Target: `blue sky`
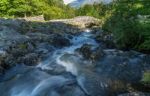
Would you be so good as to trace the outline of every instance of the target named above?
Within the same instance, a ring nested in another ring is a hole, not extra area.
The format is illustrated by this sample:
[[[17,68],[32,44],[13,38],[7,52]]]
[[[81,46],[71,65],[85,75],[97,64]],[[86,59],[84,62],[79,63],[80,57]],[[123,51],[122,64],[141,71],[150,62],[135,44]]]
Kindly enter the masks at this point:
[[[68,4],[72,2],[73,1],[77,1],[75,0],[63,0],[65,4]],[[109,2],[113,0],[103,0],[103,1],[108,3]]]

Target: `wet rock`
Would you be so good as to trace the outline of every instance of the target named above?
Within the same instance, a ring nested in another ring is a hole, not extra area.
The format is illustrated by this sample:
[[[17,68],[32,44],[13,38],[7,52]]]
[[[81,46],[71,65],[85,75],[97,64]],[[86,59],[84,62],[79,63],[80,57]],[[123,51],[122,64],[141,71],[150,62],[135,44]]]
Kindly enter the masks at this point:
[[[84,92],[83,93],[82,89],[80,89],[77,85],[73,84],[68,85],[62,87],[62,88],[57,91],[62,95],[60,96],[86,96]]]
[[[25,23],[25,20],[21,19],[4,19],[0,18],[0,24],[4,26],[8,26],[9,28],[13,28],[15,30],[19,30],[22,24]]]
[[[1,28],[0,33],[0,39],[11,39],[14,37],[11,38],[11,36],[15,35],[19,35],[19,33],[18,33],[13,29],[6,26],[0,26],[0,30]]]
[[[10,68],[15,65],[18,64],[23,63],[22,58],[28,54],[33,52],[34,48],[34,47],[31,43],[27,42],[26,43],[16,44],[13,46],[8,46],[10,47],[6,49],[6,51],[8,55],[5,59],[5,61],[4,59],[5,63],[4,61],[5,65],[10,66],[7,68]]]
[[[53,46],[59,48],[66,47],[64,46],[69,46],[70,44],[70,43],[69,39],[66,38],[61,35],[55,34],[47,35],[49,34],[37,33],[28,33],[27,35],[30,37],[31,41],[32,41],[36,44],[38,44],[42,42],[47,42]]]
[[[88,44],[84,44],[81,48],[76,49],[76,51],[83,55],[83,57],[87,58],[85,59],[90,59],[90,55],[92,54],[91,48],[92,46]]]
[[[15,46],[9,48],[11,49],[7,50],[8,53],[13,55],[14,58],[15,56],[15,58],[23,56],[27,54],[28,53],[30,53],[34,51],[34,46],[30,43],[29,42],[25,42],[25,43],[18,44]]]
[[[0,51],[0,74],[4,72],[4,61],[7,55],[7,53],[5,51],[1,50]]]
[[[16,65],[17,64],[16,61],[17,63],[17,58],[16,58],[12,56],[14,55],[10,54],[4,59],[4,63],[7,68],[5,69],[9,68],[8,69]]]
[[[2,49],[1,53],[5,54],[6,52],[7,54],[7,55],[3,61],[3,68],[6,69],[16,64],[17,60],[17,57],[21,56],[25,53],[27,53],[25,52],[27,51],[20,49],[24,46],[20,46],[21,43],[23,45],[25,41],[26,43],[28,40],[28,38],[26,36],[22,35],[16,31],[18,30],[13,28],[12,29],[11,25],[8,26],[6,21],[6,24],[4,24],[1,22],[3,25],[2,27],[1,25],[0,36],[0,49]],[[7,22],[10,23],[14,21],[9,21],[11,22]],[[16,25],[16,27],[18,26],[19,28],[19,25]]]
[[[0,58],[5,58],[7,56],[7,52],[3,50],[0,50]]]
[[[138,90],[144,89],[142,90],[146,91],[150,92],[150,91],[148,91],[150,88],[150,70],[146,70],[143,74],[142,79],[139,83],[140,84],[134,85]]]
[[[101,29],[97,30],[97,32],[95,32],[96,36],[95,39],[99,42],[100,42],[103,47],[106,48],[112,48],[110,49],[116,48],[116,45],[114,41],[114,37],[112,33],[105,32],[103,31],[98,31]]]
[[[40,60],[39,56],[37,55],[39,54],[34,53],[31,53],[27,54],[23,57],[20,59],[23,61],[20,61],[26,65],[33,66],[33,65],[37,65]]]
[[[93,61],[97,61],[101,59],[105,54],[102,49],[101,47],[96,47],[98,48],[94,49],[90,57],[92,60]]]
[[[44,59],[46,58],[46,57],[49,53],[54,51],[56,49],[54,47],[47,42],[43,43],[37,44],[35,50],[33,51],[39,55],[39,57],[40,57]]]
[[[132,91],[136,90],[139,91],[143,92],[147,92],[150,93],[150,83],[149,82],[145,82],[141,81],[140,82],[132,84],[131,83]],[[130,89],[131,89],[131,88],[130,87]],[[134,90],[133,90],[133,89],[134,89]]]
[[[54,49],[54,47],[47,42],[45,42],[38,44],[36,47],[36,49],[46,49],[48,51],[53,51]]]
[[[65,68],[61,66],[57,65],[56,65],[53,70],[53,74],[61,74],[65,73]]]
[[[136,83],[140,81],[142,77],[143,71],[145,70],[144,66],[144,62],[140,55],[134,54],[132,52],[132,55],[127,54],[126,52],[119,51],[107,52],[109,51],[105,52],[105,54],[106,54],[104,58],[99,61],[96,65],[97,66],[96,69],[99,74],[102,74],[111,78],[117,78],[117,79],[132,83]]]
[[[144,68],[145,70],[149,70],[150,68],[150,58],[149,60],[150,56],[150,55],[142,55]]]
[[[66,73],[65,68],[63,66],[53,63],[55,64],[52,64],[48,66],[41,67],[40,69],[48,73],[49,74],[58,75],[62,74],[61,75]]]
[[[51,41],[49,41],[52,45],[58,48],[63,48],[61,47],[69,46],[71,44],[69,39],[65,38],[60,35],[54,35]]]
[[[150,93],[137,92],[132,92],[130,93],[126,93],[118,95],[119,96],[150,96]]]
[[[2,68],[0,64],[0,74],[1,76],[4,72],[4,68],[3,67]]]
[[[28,37],[29,35],[29,37],[32,43],[33,41],[34,44],[42,42],[47,42],[51,39],[51,35],[46,34],[38,32],[32,33],[34,32],[30,32],[26,34]]]
[[[11,45],[13,44],[26,42],[28,39],[25,35],[21,35],[18,31],[17,33],[17,30],[14,30],[14,29],[7,26],[1,26],[0,37],[1,41],[2,43],[2,41],[6,43],[6,40],[8,44]]]
[[[99,60],[100,58],[104,56],[104,54],[103,50],[99,47],[98,47],[94,49],[92,49],[92,45],[86,44],[85,44],[80,48],[75,50],[78,52],[82,55],[83,55],[83,57],[90,60],[95,61]]]

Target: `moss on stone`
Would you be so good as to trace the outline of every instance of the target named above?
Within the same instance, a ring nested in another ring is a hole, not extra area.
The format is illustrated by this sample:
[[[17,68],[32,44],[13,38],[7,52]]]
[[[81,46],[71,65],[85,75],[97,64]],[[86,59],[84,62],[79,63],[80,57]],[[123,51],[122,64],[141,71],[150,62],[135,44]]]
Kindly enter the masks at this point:
[[[19,43],[18,48],[25,50],[23,49],[27,49],[27,44],[20,44]]]
[[[150,71],[146,72],[145,71],[143,77],[142,82],[145,83],[150,83]]]

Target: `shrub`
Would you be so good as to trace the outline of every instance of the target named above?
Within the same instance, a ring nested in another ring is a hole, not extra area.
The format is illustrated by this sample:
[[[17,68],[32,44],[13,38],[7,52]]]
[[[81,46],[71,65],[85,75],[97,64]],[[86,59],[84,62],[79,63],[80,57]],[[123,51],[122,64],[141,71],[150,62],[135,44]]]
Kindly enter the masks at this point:
[[[103,29],[113,33],[115,37],[116,45],[117,43],[118,48],[125,49],[133,49],[144,52],[149,53],[150,51],[150,25],[148,17],[143,20],[143,18],[147,15],[145,14],[149,14],[149,12],[144,10],[148,10],[150,7],[144,7],[148,5],[147,4],[146,1],[139,1],[137,0],[133,1],[129,1],[123,0],[121,1],[117,0],[119,1],[115,2],[113,7],[111,8],[115,10],[114,12],[113,12],[111,17],[107,19],[103,26]],[[141,18],[137,17],[140,16]]]

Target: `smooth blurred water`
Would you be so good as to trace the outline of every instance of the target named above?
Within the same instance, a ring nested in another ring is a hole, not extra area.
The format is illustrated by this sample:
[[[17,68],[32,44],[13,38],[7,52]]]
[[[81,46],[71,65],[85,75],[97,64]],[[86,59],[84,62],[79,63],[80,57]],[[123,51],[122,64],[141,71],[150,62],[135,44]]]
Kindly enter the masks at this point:
[[[73,78],[68,78],[61,74],[57,75],[53,75],[48,73],[42,70],[54,71],[52,70],[54,70],[52,66],[55,66],[57,69],[57,66],[64,65],[68,65],[66,71],[72,72],[75,74],[76,74],[76,70],[74,66],[69,66],[69,64],[63,64],[66,63],[72,63],[70,62],[64,62],[60,60],[60,57],[65,54],[75,54],[75,49],[79,48],[84,44],[91,44],[95,46],[97,46],[97,44],[95,40],[91,38],[92,34],[91,34],[90,30],[86,30],[86,31],[77,36],[73,36],[72,40],[71,38],[70,40],[72,44],[71,46],[60,49],[57,50],[52,53],[50,53],[48,58],[43,61],[41,61],[38,65],[34,67],[30,67],[23,65],[19,65],[13,68],[6,72],[6,74],[2,77],[0,85],[0,96],[61,96],[63,95],[59,94],[58,89],[60,89],[64,86],[67,86],[69,83],[74,82]],[[83,94],[79,87],[78,92],[81,92],[76,94],[76,96],[78,96],[77,94]],[[78,89],[75,89],[75,93],[77,90]]]
[[[125,52],[120,50],[114,49],[102,49],[105,54],[105,56],[100,58],[101,61],[97,61],[97,65],[94,69],[94,71],[90,70],[84,70],[82,74],[80,70],[79,69],[79,64],[90,64],[91,60],[84,60],[82,56],[78,53],[76,51],[77,48],[79,48],[85,44],[89,44],[94,46],[92,46],[93,50],[99,46],[95,40],[92,31],[88,29],[78,35],[72,36],[74,38],[70,38],[71,45],[63,48],[57,49],[50,53],[49,53],[47,58],[36,65],[38,66],[28,66],[20,64],[18,64],[14,67],[9,70],[2,76],[0,76],[0,96],[88,96],[84,94],[92,93],[93,94],[89,96],[99,96],[97,95],[92,95],[95,94],[103,94],[108,93],[107,87],[109,84],[110,83],[106,81],[110,78],[114,80],[118,80],[125,81],[129,83],[134,82],[132,83],[139,82],[141,79],[142,75],[144,71],[142,70],[146,70],[150,68],[149,63],[145,63],[149,61],[150,60],[144,61],[143,60],[146,55],[136,52],[129,52],[131,51]],[[0,51],[0,54],[6,54],[2,51]],[[85,66],[81,68],[80,69],[86,69]]]

